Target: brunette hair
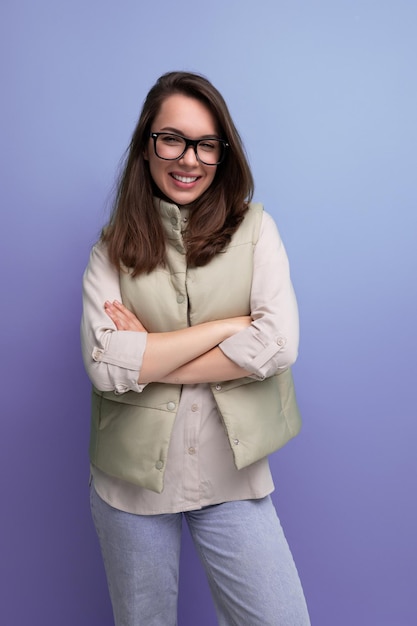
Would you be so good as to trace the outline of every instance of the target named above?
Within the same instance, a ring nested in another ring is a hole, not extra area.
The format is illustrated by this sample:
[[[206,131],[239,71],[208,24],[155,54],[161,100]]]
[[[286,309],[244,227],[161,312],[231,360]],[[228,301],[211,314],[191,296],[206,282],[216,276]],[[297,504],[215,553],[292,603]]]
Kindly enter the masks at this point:
[[[215,177],[211,185],[193,204],[184,238],[187,263],[191,266],[203,266],[226,247],[243,218],[253,194],[253,180],[240,137],[223,98],[216,88],[204,77],[198,74],[185,72],[169,72],[160,77],[147,95],[127,152],[118,185],[112,214],[108,225],[103,230],[101,238],[107,244],[110,261],[119,269],[123,265],[133,270],[133,275],[149,272],[165,263],[165,237],[160,217],[154,206],[153,197],[156,192],[144,154],[149,144],[151,126],[165,99],[174,94],[181,94],[197,99],[210,109],[218,125],[221,136],[229,144],[224,161],[217,168]]]

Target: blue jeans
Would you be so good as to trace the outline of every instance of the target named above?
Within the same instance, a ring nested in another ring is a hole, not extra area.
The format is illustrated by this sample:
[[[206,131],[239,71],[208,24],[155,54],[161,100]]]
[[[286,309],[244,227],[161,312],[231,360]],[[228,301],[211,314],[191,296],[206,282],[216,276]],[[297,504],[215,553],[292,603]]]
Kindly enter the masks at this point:
[[[101,547],[113,609],[116,626],[175,626],[177,622],[178,579],[182,518],[186,519],[194,543],[206,572],[215,606],[219,626],[308,626],[310,622],[301,585],[294,562],[270,497],[254,500],[230,502],[184,513],[143,516],[126,513],[113,508],[100,498],[91,485],[91,509]]]

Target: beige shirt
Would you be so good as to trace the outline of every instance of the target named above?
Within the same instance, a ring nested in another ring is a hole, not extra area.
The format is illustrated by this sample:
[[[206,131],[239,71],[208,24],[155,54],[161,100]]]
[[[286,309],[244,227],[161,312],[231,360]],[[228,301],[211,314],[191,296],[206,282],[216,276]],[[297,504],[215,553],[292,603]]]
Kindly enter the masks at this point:
[[[92,473],[96,490],[103,499],[115,508],[137,514],[159,514],[191,510],[226,501],[265,497],[274,487],[267,459],[263,459],[241,470],[237,470],[218,410],[209,386],[205,384],[194,385],[184,385],[169,448],[163,492],[159,494],[110,476],[93,466]],[[251,296],[251,309],[254,320],[251,326],[223,342],[219,346],[228,357],[252,373],[253,377],[261,379],[289,366],[288,358],[298,350],[298,314],[296,301],[290,278],[287,256],[273,219],[264,211],[259,239],[254,252],[254,269]],[[118,273],[109,262],[105,246],[99,244],[94,247],[84,277],[84,305],[81,329],[83,356],[87,371],[97,389],[122,393],[131,390],[140,393],[144,386],[137,384],[146,343],[146,333],[118,331],[105,313],[103,305],[106,300],[121,299]],[[188,214],[181,210],[185,226]],[[95,359],[98,350],[101,358]]]

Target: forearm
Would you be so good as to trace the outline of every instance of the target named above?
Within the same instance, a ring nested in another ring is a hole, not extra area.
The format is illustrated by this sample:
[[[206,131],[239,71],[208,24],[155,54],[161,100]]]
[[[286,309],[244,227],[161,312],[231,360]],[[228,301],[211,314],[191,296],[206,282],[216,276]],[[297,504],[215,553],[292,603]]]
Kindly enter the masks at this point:
[[[242,378],[251,374],[229,359],[217,346],[204,354],[185,364],[154,382],[158,382],[180,384],[189,384],[208,383],[225,380],[232,380]]]
[[[145,383],[162,381],[167,382],[166,377],[175,375],[197,376],[195,382],[206,382],[211,376],[213,380],[226,379],[221,377],[217,367],[221,366],[225,371],[230,371],[233,379],[245,375],[238,372],[243,371],[236,365],[237,370],[233,372],[233,362],[222,354],[221,350],[214,347],[239,330],[230,320],[219,320],[187,328],[177,331],[162,333],[149,333],[138,382]],[[218,358],[213,356],[219,353]]]

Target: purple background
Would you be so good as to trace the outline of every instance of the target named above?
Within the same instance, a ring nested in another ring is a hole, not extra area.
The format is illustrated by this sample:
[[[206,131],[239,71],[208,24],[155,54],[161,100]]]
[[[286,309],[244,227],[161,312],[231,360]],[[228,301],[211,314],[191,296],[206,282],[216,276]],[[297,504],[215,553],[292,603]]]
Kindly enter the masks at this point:
[[[148,2],[96,0],[3,0],[0,7],[1,85],[1,285],[2,289],[0,487],[1,500],[0,622],[8,626],[111,626],[112,620],[101,560],[88,509],[89,384],[82,366],[79,347],[80,285],[89,250],[107,216],[116,167],[128,142],[144,96],[158,75],[172,68],[204,72],[222,91],[244,139],[257,182],[256,196],[276,218],[289,253],[301,311],[302,343],[295,374],[305,424],[301,436],[271,460],[277,487],[274,498],[303,580],[314,626],[414,626],[417,622],[416,601],[416,375],[417,165],[416,6],[415,0],[277,1]],[[208,588],[185,532],[179,609],[181,626],[212,626],[214,620]]]

